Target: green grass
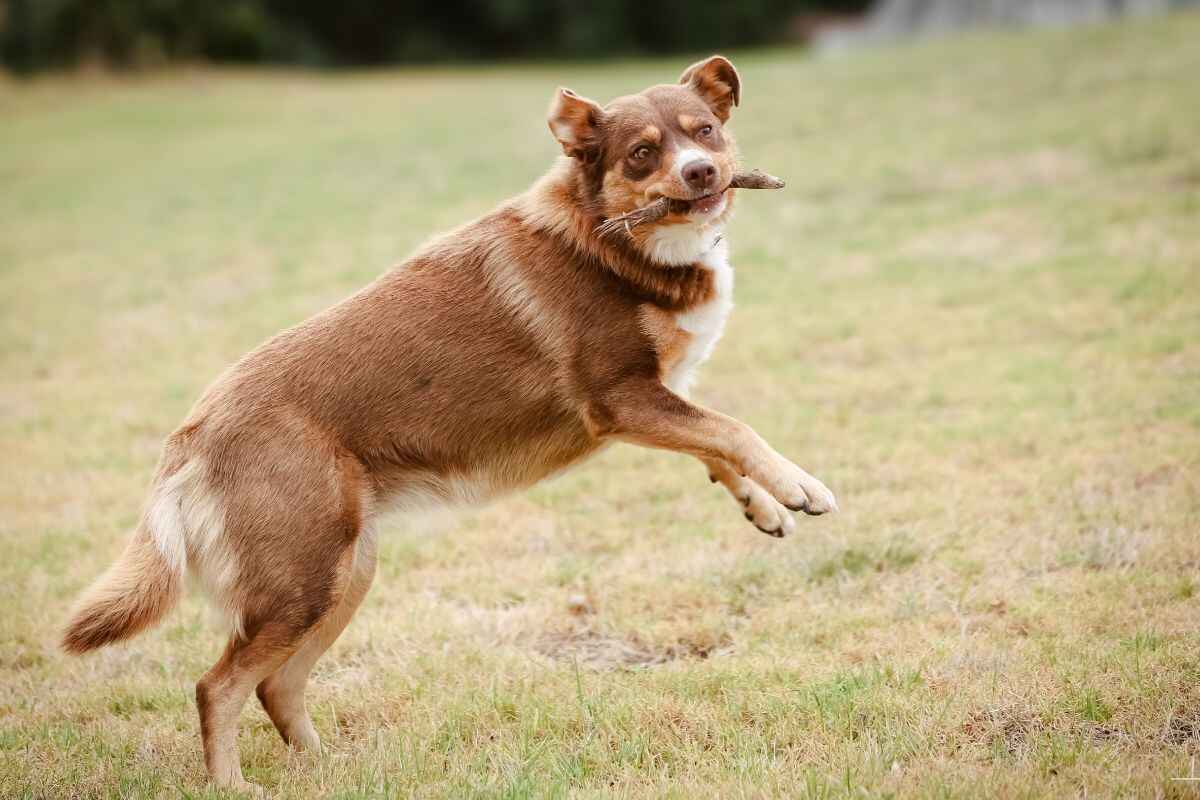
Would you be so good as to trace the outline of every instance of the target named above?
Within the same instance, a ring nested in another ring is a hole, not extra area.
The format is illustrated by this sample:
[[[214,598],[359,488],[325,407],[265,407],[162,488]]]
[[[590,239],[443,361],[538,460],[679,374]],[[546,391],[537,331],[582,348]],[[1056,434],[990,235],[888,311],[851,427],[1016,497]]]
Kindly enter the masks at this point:
[[[743,196],[730,235],[738,273],[738,309],[696,392],[699,400],[740,417],[838,492],[842,514],[810,521],[782,543],[758,534],[687,458],[618,446],[561,479],[476,511],[390,520],[378,580],[362,612],[316,673],[309,704],[328,749],[322,758],[288,754],[259,708],[247,709],[241,743],[245,773],[280,797],[699,797],[1197,797],[1195,785],[1177,782],[1200,753],[1200,102],[1200,15],[1065,32],[980,35],[817,62],[783,51],[740,55],[745,99],[734,120],[746,162],[789,178],[786,192]],[[677,75],[685,59],[612,65],[351,73],[188,71],[141,79],[47,79],[0,89],[0,797],[207,796],[191,689],[223,642],[199,597],[191,597],[157,630],[125,646],[73,661],[54,650],[55,632],[75,594],[115,556],[138,513],[160,442],[222,368],[261,339],[352,292],[435,232],[456,225],[526,187],[556,155],[543,112],[560,83],[602,100]]]

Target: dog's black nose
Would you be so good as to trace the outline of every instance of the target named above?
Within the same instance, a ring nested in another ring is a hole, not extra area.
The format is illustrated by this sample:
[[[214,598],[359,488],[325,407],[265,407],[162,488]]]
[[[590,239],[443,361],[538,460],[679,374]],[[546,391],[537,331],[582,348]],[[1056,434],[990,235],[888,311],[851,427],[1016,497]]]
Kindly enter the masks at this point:
[[[706,159],[697,159],[683,166],[681,173],[684,180],[690,187],[702,191],[714,188],[714,184],[716,177],[716,167],[712,162]]]

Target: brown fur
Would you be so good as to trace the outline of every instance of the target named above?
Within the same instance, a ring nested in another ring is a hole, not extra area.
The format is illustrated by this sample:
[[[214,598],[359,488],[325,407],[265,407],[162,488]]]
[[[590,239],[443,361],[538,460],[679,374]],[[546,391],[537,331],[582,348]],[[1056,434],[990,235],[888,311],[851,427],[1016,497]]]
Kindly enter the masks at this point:
[[[152,541],[149,533],[144,526],[139,526],[120,558],[78,601],[70,617],[62,643],[67,652],[79,654],[106,644],[127,639],[155,624],[173,607],[179,596],[181,588],[180,576],[169,569],[165,558]]]
[[[302,699],[308,671],[345,626],[368,589],[375,569],[374,520],[384,507],[475,501],[533,484],[617,439],[696,455],[754,514],[754,524],[781,535],[792,521],[779,504],[819,514],[834,507],[831,493],[738,421],[689,403],[662,383],[693,339],[675,317],[714,299],[714,271],[700,263],[665,266],[642,251],[649,230],[623,241],[603,241],[594,233],[597,223],[663,196],[692,198],[673,161],[684,146],[708,152],[726,185],[736,166],[733,139],[721,125],[741,94],[735,70],[717,56],[688,69],[681,85],[657,86],[602,107],[565,90],[556,94],[549,123],[567,155],[525,194],[434,242],[353,296],[261,345],[217,379],[166,443],[145,520],[113,570],[85,597],[63,636],[66,649],[79,652],[130,636],[158,619],[178,595],[183,566],[198,575],[236,625],[222,658],[198,683],[197,697],[208,772],[218,785],[243,787],[236,749],[237,715],[255,690],[285,741],[301,747],[319,746]],[[645,137],[655,139],[653,157],[629,149]],[[690,222],[676,214],[649,229]]]

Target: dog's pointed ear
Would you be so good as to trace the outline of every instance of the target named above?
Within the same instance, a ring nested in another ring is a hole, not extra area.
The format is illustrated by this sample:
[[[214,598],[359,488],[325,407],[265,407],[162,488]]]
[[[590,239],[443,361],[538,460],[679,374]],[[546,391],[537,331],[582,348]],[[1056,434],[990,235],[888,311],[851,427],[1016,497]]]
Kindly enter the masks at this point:
[[[582,160],[588,160],[599,150],[599,140],[598,129],[604,114],[600,106],[593,101],[583,97],[566,88],[560,88],[555,94],[548,113],[548,125],[555,138],[561,145],[566,155]]]
[[[679,82],[695,91],[707,104],[713,112],[723,123],[728,120],[733,106],[739,105],[740,101],[741,87],[739,75],[731,62],[723,56],[715,55],[689,66],[683,73]]]

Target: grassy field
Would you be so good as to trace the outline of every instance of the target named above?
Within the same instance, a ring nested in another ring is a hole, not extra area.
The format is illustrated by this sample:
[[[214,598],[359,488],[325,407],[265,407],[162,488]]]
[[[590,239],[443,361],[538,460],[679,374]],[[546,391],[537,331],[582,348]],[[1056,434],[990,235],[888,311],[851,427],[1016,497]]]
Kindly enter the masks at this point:
[[[798,535],[779,542],[755,532],[698,463],[682,457],[618,446],[560,479],[481,509],[388,521],[379,576],[363,611],[316,672],[309,703],[328,750],[321,758],[289,754],[257,704],[245,712],[241,744],[245,774],[277,796],[1200,797],[1200,783],[1186,781],[1200,749],[1200,83],[1200,15],[1068,32],[984,35],[815,62],[787,52],[735,54],[745,85],[735,125],[746,162],[789,178],[786,192],[743,196],[731,233],[739,307],[695,395],[744,421],[838,492],[841,514],[800,521]],[[686,61],[337,74],[198,71],[128,81],[49,79],[0,89],[0,797],[207,797],[192,688],[224,642],[200,597],[192,596],[153,634],[78,661],[55,651],[56,632],[72,599],[118,552],[138,514],[160,443],[220,369],[265,337],[349,294],[427,238],[524,189],[556,155],[543,112],[560,83],[601,100],[676,76]]]

